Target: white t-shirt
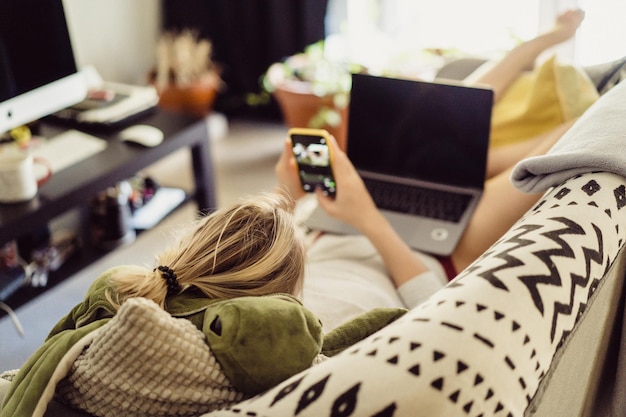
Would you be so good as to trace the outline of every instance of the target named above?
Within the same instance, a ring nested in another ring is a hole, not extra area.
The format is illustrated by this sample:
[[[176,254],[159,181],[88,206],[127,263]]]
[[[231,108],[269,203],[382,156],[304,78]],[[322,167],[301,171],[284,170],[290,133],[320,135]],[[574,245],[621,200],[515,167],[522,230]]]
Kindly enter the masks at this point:
[[[378,307],[391,307],[412,308],[420,304],[448,282],[444,269],[436,259],[420,252],[415,252],[429,270],[415,277],[396,289],[387,272],[381,257],[368,239],[360,235],[335,235],[326,233],[315,237],[310,245],[302,295],[303,304],[320,318],[326,333],[353,317]]]

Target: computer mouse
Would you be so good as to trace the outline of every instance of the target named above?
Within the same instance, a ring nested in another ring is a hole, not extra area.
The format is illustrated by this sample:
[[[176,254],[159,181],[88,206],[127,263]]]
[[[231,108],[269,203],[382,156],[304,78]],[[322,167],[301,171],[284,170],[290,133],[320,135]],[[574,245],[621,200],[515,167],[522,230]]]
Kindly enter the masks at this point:
[[[142,124],[138,124],[126,128],[119,132],[119,136],[122,141],[130,142],[142,145],[148,147],[158,146],[164,139],[164,135],[162,131],[154,126]]]

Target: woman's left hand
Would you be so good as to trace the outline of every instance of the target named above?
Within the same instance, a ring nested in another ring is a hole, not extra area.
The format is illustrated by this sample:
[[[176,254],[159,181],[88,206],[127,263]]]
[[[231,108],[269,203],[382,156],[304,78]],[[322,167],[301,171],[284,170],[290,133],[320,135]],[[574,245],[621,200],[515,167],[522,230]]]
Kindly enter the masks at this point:
[[[382,216],[371,197],[360,176],[345,153],[340,149],[334,137],[329,144],[331,148],[333,173],[336,182],[337,190],[334,198],[324,195],[321,190],[316,190],[319,204],[329,215],[353,226],[362,233],[367,235],[368,228],[383,221]]]
[[[291,139],[286,139],[284,143],[283,150],[280,157],[275,166],[275,174],[278,180],[278,191],[286,195],[295,201],[299,199],[305,195],[300,182],[296,161],[292,151]]]

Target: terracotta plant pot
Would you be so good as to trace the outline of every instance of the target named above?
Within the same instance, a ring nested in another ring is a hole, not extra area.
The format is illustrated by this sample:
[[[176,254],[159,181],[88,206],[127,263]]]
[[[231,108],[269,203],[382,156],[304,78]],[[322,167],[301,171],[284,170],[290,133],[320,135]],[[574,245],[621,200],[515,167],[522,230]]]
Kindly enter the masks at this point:
[[[212,85],[198,83],[187,86],[181,87],[171,84],[162,89],[158,90],[159,96],[159,106],[165,109],[187,112],[199,116],[206,116],[211,112],[217,93],[216,88]]]
[[[335,138],[341,148],[345,151],[347,146],[348,112],[348,107],[339,108],[335,106],[332,95],[318,96],[312,93],[310,84],[305,81],[301,81],[283,78],[280,64],[270,67],[267,75],[271,83],[274,87],[272,94],[278,103],[284,118],[285,124],[289,127],[311,127],[311,121],[319,112],[321,108],[326,107],[333,109],[339,112],[341,116],[341,122],[338,126],[334,126],[327,124],[323,126],[315,126],[313,127],[327,129]]]
[[[279,105],[287,126],[292,127],[309,127],[311,121],[318,113],[320,109],[325,106],[332,108],[340,112],[342,121],[339,126],[324,125],[321,128],[328,130],[336,139],[341,149],[345,151],[347,143],[347,121],[348,113],[347,108],[338,109],[333,104],[333,100],[332,96],[319,97],[309,93],[302,93],[278,86],[273,94]]]

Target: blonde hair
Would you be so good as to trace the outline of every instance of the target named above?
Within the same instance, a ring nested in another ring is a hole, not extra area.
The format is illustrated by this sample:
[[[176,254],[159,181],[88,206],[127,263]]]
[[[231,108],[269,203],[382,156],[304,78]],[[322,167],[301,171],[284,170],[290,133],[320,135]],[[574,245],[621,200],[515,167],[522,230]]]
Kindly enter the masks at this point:
[[[219,299],[280,293],[296,294],[301,288],[304,273],[305,253],[303,236],[289,209],[290,202],[277,195],[263,194],[226,208],[218,210],[202,218],[194,229],[180,239],[176,245],[156,256],[156,265],[169,267],[176,275],[181,291],[193,286],[210,298]],[[144,297],[152,300],[163,307],[168,293],[168,283],[160,270],[141,267],[135,267],[124,270],[111,278],[116,296],[108,299],[118,306],[128,297]]]

